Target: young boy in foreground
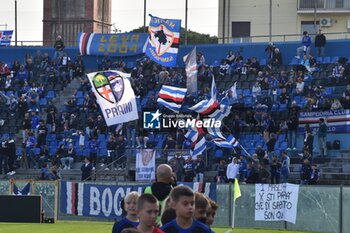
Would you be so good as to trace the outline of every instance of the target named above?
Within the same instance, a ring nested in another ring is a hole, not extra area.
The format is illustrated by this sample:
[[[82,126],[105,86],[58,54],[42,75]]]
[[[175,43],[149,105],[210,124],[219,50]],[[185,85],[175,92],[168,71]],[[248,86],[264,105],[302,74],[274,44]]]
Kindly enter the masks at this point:
[[[137,215],[136,208],[137,201],[140,195],[136,192],[131,192],[125,196],[124,201],[124,208],[127,213],[126,217],[115,223],[113,227],[112,233],[120,233],[123,229],[130,228],[136,228],[139,223]]]
[[[156,227],[156,222],[159,212],[159,203],[157,199],[151,194],[143,193],[139,198],[137,202],[137,214],[139,218],[139,225],[137,226],[137,230],[142,233],[164,233],[163,231]]]
[[[165,225],[161,229],[166,233],[194,233],[198,232],[203,233],[211,233],[210,229],[204,224],[200,222],[193,219],[193,217],[195,210],[195,196],[193,192],[189,187],[185,186],[178,186],[173,189],[170,194],[172,208],[176,210],[176,218]]]

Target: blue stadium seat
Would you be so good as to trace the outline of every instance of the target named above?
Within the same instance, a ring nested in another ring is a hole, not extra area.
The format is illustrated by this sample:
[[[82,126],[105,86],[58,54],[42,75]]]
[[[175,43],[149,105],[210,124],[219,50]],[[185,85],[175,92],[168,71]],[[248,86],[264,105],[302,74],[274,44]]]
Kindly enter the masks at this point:
[[[273,104],[271,108],[271,112],[277,112],[279,109],[279,105],[277,104]]]
[[[316,61],[318,64],[322,64],[323,62],[323,57],[318,57],[317,56]]]
[[[299,59],[298,59],[294,57],[293,59],[292,57],[291,63],[290,61],[289,65],[296,65],[300,64]]]
[[[336,63],[339,59],[339,57],[337,56],[333,57],[332,56],[331,63]]]
[[[332,96],[333,92],[333,88],[331,87],[326,87],[325,90],[325,94],[328,96]]]
[[[218,60],[214,60],[213,64],[212,65],[213,67],[217,67],[221,65],[220,64]]]
[[[82,106],[84,102],[84,98],[77,98],[77,104],[76,102],[77,106]]]
[[[100,142],[107,140],[106,139],[106,135],[101,133],[101,134],[98,135],[98,137],[97,141]]]
[[[267,64],[266,59],[264,58],[262,59],[260,59],[260,65],[262,66],[266,66]]]
[[[83,95],[83,91],[77,91],[76,94],[76,96],[74,97],[79,98],[83,98],[84,96]]]
[[[243,94],[243,90],[241,89],[236,89],[236,92],[238,96]]]
[[[42,108],[43,107],[47,106],[47,99],[46,98],[42,98],[39,100],[39,104]]]
[[[324,57],[323,60],[323,64],[327,64],[331,63],[331,58],[329,57]]]
[[[244,89],[243,91],[243,95],[244,97],[249,96],[251,96],[252,95],[251,90],[252,89]]]
[[[136,66],[135,62],[131,61],[129,61],[128,63],[127,61],[126,67],[129,68],[134,68]]]
[[[50,90],[48,91],[46,96],[47,100],[52,100],[55,96],[55,92],[52,90]]]
[[[220,148],[219,150],[216,150],[215,153],[215,157],[218,158],[222,158],[223,156],[223,152]]]
[[[19,147],[19,149],[17,146],[16,151],[16,156],[18,157],[22,155],[22,148]]]
[[[244,101],[245,105],[249,107],[250,105],[250,107],[253,106],[254,103],[253,98],[254,97],[248,96],[246,97],[244,97]]]
[[[286,141],[282,141],[279,145],[278,149],[279,148],[281,150],[286,150],[288,146]]]

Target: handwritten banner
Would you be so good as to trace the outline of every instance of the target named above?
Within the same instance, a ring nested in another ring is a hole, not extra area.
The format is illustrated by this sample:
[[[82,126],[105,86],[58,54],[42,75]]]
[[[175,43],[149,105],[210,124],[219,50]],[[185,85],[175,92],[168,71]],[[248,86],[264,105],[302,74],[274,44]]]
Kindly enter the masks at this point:
[[[297,185],[286,183],[281,184],[255,184],[255,221],[287,221],[291,223],[295,224],[296,220],[297,206],[298,201],[299,185]]]
[[[107,53],[111,56],[131,56],[143,53],[147,41],[148,33],[131,33],[109,34],[87,33],[79,33],[78,38],[79,50],[82,55],[103,55]]]

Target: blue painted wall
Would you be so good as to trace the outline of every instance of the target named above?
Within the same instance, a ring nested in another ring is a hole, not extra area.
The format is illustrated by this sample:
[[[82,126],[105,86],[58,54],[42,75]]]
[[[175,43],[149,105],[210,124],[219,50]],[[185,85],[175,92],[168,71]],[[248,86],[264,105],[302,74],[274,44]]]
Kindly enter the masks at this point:
[[[223,58],[225,58],[229,50],[233,50],[235,52],[240,51],[244,58],[256,56],[259,59],[266,58],[267,54],[265,52],[266,43],[246,43],[242,44],[197,45],[197,51],[201,51],[205,55],[206,63],[210,65],[214,63],[215,60],[219,61]],[[28,46],[23,47],[0,47],[0,60],[5,62],[11,64],[14,59],[18,58],[22,62],[24,61],[24,57],[27,52],[34,56],[36,51],[39,50],[43,53],[48,52],[52,57],[54,53],[53,48],[48,47]],[[341,56],[350,57],[349,51],[350,51],[350,39],[345,39],[343,40],[332,40],[327,42],[325,55],[332,57],[336,56],[340,57]],[[282,53],[284,64],[288,64],[296,54],[296,48],[300,46],[300,42],[278,42],[277,45]],[[185,54],[189,53],[193,46],[192,44],[188,46],[181,46],[179,50],[177,65],[183,68],[184,64],[182,58]],[[96,69],[97,67],[96,61],[97,57],[95,56],[87,56],[83,58],[88,69]],[[78,47],[67,47],[66,52],[73,58],[78,52]],[[122,59],[127,62],[130,61],[135,61],[138,57],[142,57],[142,55],[137,56],[127,57],[121,57],[117,59]],[[315,51],[314,46],[311,51]]]

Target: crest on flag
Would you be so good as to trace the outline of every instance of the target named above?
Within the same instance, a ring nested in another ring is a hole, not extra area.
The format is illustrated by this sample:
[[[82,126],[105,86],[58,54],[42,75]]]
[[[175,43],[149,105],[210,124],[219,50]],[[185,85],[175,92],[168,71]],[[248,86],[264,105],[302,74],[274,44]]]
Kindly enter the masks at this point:
[[[161,65],[165,66],[172,67],[176,65],[180,34],[181,20],[173,19],[166,19],[160,18],[150,15],[151,19],[148,30],[149,36],[147,47],[145,52],[148,57],[154,61]]]
[[[160,56],[167,52],[173,43],[174,39],[174,33],[170,30],[163,24],[160,25],[156,27],[149,27],[150,40],[153,45],[156,49],[155,50],[158,56]]]
[[[114,104],[119,102],[123,96],[124,92],[124,83],[123,78],[119,75],[115,73],[111,72],[97,72],[93,78],[93,84],[98,94],[104,99],[109,102]]]

